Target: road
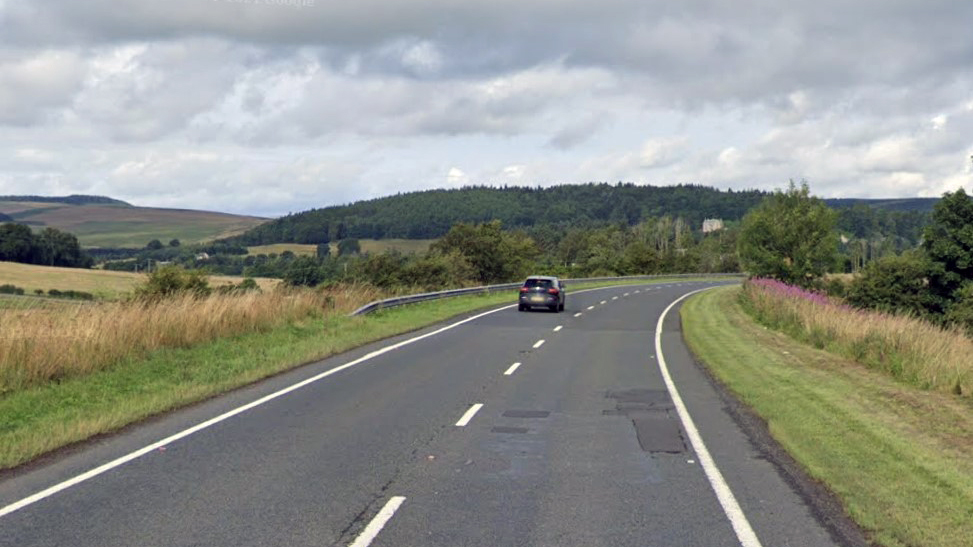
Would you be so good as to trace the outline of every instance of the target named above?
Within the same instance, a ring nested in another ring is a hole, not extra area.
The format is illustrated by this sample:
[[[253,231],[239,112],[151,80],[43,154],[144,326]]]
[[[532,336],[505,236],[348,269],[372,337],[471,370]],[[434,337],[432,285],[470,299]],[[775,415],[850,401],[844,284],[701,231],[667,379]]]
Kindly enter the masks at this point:
[[[835,541],[802,499],[732,419],[714,386],[692,361],[679,332],[678,307],[659,317],[675,299],[711,283],[687,282],[569,292],[565,313],[519,312],[513,307],[467,317],[355,350],[132,428],[5,477],[0,486],[0,545],[7,546],[425,546],[735,546],[836,545]],[[676,398],[659,370],[663,356]],[[656,355],[656,323],[662,354]],[[689,428],[699,432],[694,444]]]

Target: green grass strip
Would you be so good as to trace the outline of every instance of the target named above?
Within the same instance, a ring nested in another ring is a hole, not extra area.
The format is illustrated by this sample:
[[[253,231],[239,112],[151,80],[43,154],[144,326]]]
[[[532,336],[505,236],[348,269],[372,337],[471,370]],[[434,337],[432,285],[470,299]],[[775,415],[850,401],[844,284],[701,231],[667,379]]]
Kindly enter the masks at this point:
[[[146,359],[128,361],[99,372],[7,394],[0,398],[0,469],[15,467],[45,453],[99,434],[110,432],[142,419],[205,399],[300,365],[322,359],[371,342],[424,327],[470,311],[516,302],[516,292],[451,298],[381,310],[362,317],[335,316],[312,318],[265,332],[222,339],[188,348],[167,349],[154,352]],[[572,284],[568,293],[587,288],[625,284],[624,283]],[[673,278],[634,282],[629,284],[672,283]]]
[[[973,438],[973,407],[969,402],[947,394],[919,390],[840,356],[818,350],[756,324],[739,306],[739,287],[716,289],[694,296],[682,308],[683,333],[692,351],[738,398],[765,419],[774,438],[803,466],[810,476],[822,482],[841,499],[850,516],[864,528],[878,544],[890,546],[973,546]]]

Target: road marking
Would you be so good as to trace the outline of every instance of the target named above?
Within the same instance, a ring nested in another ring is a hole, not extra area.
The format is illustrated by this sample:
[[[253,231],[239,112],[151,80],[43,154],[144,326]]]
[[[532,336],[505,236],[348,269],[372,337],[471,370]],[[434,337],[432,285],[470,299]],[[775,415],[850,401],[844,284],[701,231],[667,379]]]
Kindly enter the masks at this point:
[[[575,314],[574,315],[575,318],[582,316],[582,312],[579,312]]]
[[[323,372],[195,425],[82,473],[1,508],[0,518],[125,464],[228,419],[294,391],[389,352],[450,330],[488,315],[516,307],[516,303],[487,311],[456,322],[430,332],[378,349],[352,361]],[[572,294],[577,294],[615,288],[610,286],[577,291]],[[589,310],[595,307],[590,305]]]
[[[613,296],[612,298],[613,302],[614,300],[618,300],[619,297],[617,296]]]
[[[368,547],[381,531],[394,514],[404,502],[407,498],[400,496],[393,496],[384,506],[349,547]]]
[[[742,547],[761,547],[761,544],[732,492],[712,458],[670,375],[662,350],[661,342],[664,320],[669,311],[679,302],[691,295],[709,289],[699,289],[685,294],[670,303],[660,316],[656,326],[655,343],[657,361],[668,391],[681,421],[709,481],[740,542]]]
[[[545,340],[541,339],[543,340],[540,340],[533,345],[533,349],[537,349],[541,347],[545,342]]]
[[[479,403],[478,403],[471,406],[455,425],[455,426],[460,427],[465,427],[472,419],[475,415],[484,405]]]
[[[563,329],[563,328],[564,327],[559,325],[553,329],[553,332],[558,332]]]
[[[636,294],[638,294],[642,291],[638,290],[635,290],[634,293]]]
[[[608,302],[604,300],[603,299],[600,303],[602,305],[604,305]]]
[[[521,366],[521,362],[514,362],[504,373],[504,375],[510,376],[511,375]]]
[[[630,293],[624,293],[624,295],[622,296],[626,297],[630,296]]]
[[[350,362],[333,368],[212,418],[87,471],[6,506],[0,509],[0,518],[97,476],[186,437],[217,424],[230,418],[320,380],[394,350],[447,331],[490,314],[515,307],[516,303],[476,315],[422,335],[376,350]]]
[[[593,309],[594,309],[595,306],[592,305],[592,306],[587,307],[587,311],[588,309],[589,311]]]

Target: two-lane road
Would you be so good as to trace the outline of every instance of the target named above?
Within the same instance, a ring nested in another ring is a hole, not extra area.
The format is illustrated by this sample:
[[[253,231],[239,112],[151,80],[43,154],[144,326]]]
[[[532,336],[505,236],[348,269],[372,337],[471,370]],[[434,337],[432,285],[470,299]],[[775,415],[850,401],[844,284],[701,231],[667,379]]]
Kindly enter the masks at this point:
[[[834,545],[829,533],[729,417],[716,390],[696,367],[683,344],[675,308],[660,324],[661,313],[680,296],[711,284],[688,282],[569,292],[565,313],[519,313],[514,306],[429,328],[317,363],[138,427],[8,477],[0,483],[0,546],[29,546],[446,545],[517,546],[578,545],[631,546]],[[706,469],[685,425],[690,416],[715,468]],[[668,387],[659,368],[663,356],[672,380]],[[685,405],[681,416],[671,390],[675,387]],[[663,354],[656,355],[657,323]]]

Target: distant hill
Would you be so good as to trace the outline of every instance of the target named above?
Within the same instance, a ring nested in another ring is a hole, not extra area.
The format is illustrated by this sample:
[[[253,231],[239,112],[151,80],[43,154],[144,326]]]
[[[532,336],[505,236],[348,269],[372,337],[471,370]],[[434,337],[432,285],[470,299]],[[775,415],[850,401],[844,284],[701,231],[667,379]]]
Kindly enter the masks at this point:
[[[261,225],[233,239],[234,244],[255,245],[290,243],[312,244],[349,237],[364,239],[432,239],[441,237],[457,222],[475,223],[499,218],[507,228],[529,228],[542,225],[581,226],[611,222],[636,223],[645,218],[662,216],[681,217],[698,231],[704,219],[715,218],[731,221],[738,220],[769,194],[758,190],[726,191],[695,185],[657,187],[631,184],[590,183],[542,188],[518,187],[469,187],[460,189],[413,192],[342,205],[310,210],[280,218]],[[917,198],[913,199],[829,199],[825,201],[840,212],[839,227],[860,237],[891,230],[912,241],[918,240],[918,232],[937,199]],[[864,206],[865,210],[858,210],[855,205]]]
[[[662,187],[601,183],[597,184],[565,185],[543,188],[517,187],[470,187],[459,189],[421,191],[313,210],[276,219],[235,238],[235,242],[251,245],[279,243],[319,243],[324,236],[332,240],[348,237],[367,239],[431,239],[441,237],[455,224],[461,222],[483,222],[499,218],[507,228],[526,228],[537,225],[579,226],[609,222],[622,222],[633,224],[646,217],[679,216],[698,227],[705,218],[739,219],[767,194],[754,190],[734,192],[693,185]]]
[[[0,202],[6,201],[13,202],[55,203],[60,203],[76,205],[95,204],[109,204],[125,206],[132,206],[126,202],[103,196],[81,195],[73,195],[60,197],[54,196],[35,196],[31,195],[11,196],[0,196]]]
[[[229,237],[243,233],[267,221],[262,218],[193,210],[137,207],[113,198],[94,196],[44,197],[39,196],[0,196],[0,212],[7,220],[28,225],[36,230],[51,227],[75,234],[83,247],[142,247],[155,238],[167,244],[173,238],[185,243],[195,243]]]

